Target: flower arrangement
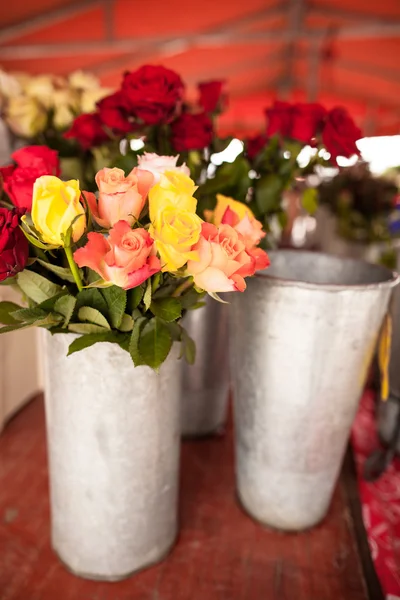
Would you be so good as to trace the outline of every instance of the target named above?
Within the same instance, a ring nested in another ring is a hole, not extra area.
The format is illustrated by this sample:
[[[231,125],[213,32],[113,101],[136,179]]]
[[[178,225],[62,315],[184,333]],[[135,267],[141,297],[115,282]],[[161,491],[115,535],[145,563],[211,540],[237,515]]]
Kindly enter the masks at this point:
[[[78,116],[65,136],[68,140],[75,140],[79,150],[85,180],[88,186],[93,182],[93,173],[106,166],[115,165],[127,172],[138,165],[143,153],[172,157],[179,153],[179,164],[186,164],[195,183],[204,183],[211,154],[223,150],[231,139],[222,140],[217,137],[215,130],[215,118],[226,106],[226,97],[223,81],[206,82],[198,84],[198,96],[195,103],[191,103],[186,99],[185,84],[177,73],[162,66],[144,65],[135,71],[124,74],[120,89],[100,100],[95,110],[90,113]],[[201,205],[202,188],[200,188],[197,197]]]
[[[337,218],[337,231],[340,236],[346,239],[361,243],[384,242],[399,234],[399,217],[396,208],[398,197],[398,188],[394,183],[383,177],[376,177],[372,175],[366,163],[360,162],[354,166],[342,169],[338,174],[329,181],[324,182],[318,187],[319,203],[327,207]]]
[[[23,139],[32,143],[43,143],[59,150],[64,150],[72,145],[66,143],[61,134],[70,127],[76,115],[94,110],[96,104],[101,98],[110,93],[110,89],[102,88],[94,75],[80,71],[72,72],[68,78],[51,75],[42,75],[32,76],[25,73],[8,74],[0,70],[0,107],[1,113],[11,132],[15,137]]]
[[[271,230],[271,222],[273,217],[278,220],[282,229],[286,226],[288,217],[283,200],[286,191],[298,187],[302,188],[302,207],[312,214],[317,209],[317,194],[315,189],[299,184],[312,173],[317,165],[336,165],[337,156],[349,157],[359,152],[355,142],[361,137],[361,132],[344,108],[338,107],[328,110],[319,104],[294,104],[276,101],[274,105],[266,109],[267,124],[265,132],[245,141],[245,153],[239,155],[233,164],[224,164],[218,168],[213,179],[206,183],[206,188],[217,189],[225,180],[226,192],[237,199],[247,203],[268,234]],[[312,146],[313,155],[307,167],[301,167],[298,160],[299,155],[305,146]]]
[[[59,169],[56,154],[47,148],[28,147],[13,155],[19,166],[8,167],[14,174],[20,169],[19,181],[10,182],[3,170],[3,206],[0,210],[0,282],[16,286],[29,302],[28,309],[9,302],[0,302],[1,333],[34,326],[44,327],[55,334],[71,332],[80,335],[70,345],[69,354],[102,341],[114,342],[129,352],[135,365],[144,364],[157,369],[167,356],[174,340],[183,342],[183,353],[189,361],[194,361],[194,344],[180,323],[181,316],[187,311],[202,305],[201,298],[206,292],[218,299],[218,292],[245,291],[245,278],[268,266],[268,255],[256,246],[263,235],[261,227],[240,203],[218,207],[206,223],[196,214],[195,183],[189,176],[187,166],[175,167],[178,157],[172,157],[166,168],[162,168],[162,156],[145,157],[146,169],[140,164],[127,175],[119,167],[103,168],[95,176],[97,193],[82,191],[78,180],[63,181],[57,175]]]

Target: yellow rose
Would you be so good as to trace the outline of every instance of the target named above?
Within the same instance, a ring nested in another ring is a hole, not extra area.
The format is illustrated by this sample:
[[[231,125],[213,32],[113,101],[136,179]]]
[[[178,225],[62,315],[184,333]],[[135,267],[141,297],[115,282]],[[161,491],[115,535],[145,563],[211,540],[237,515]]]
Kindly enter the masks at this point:
[[[84,208],[80,202],[81,193],[79,187],[79,183],[76,179],[65,182],[54,176],[42,176],[35,181],[33,189],[33,198],[31,215],[33,223],[45,243],[60,246],[64,246],[64,241],[63,239],[73,221],[75,221],[72,227],[72,237],[74,241],[78,241],[86,229],[86,220]]]
[[[157,215],[150,227],[149,232],[155,241],[156,248],[160,255],[162,264],[162,271],[168,271],[173,272],[185,265],[188,260],[198,260],[197,252],[192,252],[192,247],[199,240],[202,224],[202,220],[193,212],[169,204],[162,210]]]
[[[217,194],[217,203],[216,207],[214,211],[209,210],[205,210],[204,213],[206,220],[213,223],[214,225],[219,226],[221,223],[226,210],[229,207],[239,218],[240,221],[247,215],[251,221],[255,219],[254,215],[250,209],[243,203],[235,200],[229,197],[224,196],[220,194]]]
[[[170,171],[166,171],[161,177],[159,182],[150,189],[149,196],[149,204],[150,220],[153,221],[157,216],[168,204],[188,211],[192,213],[196,212],[197,200],[192,196],[197,188],[193,181],[189,176],[182,172]]]
[[[62,89],[54,91],[53,98],[54,106],[53,104],[54,111],[53,122],[56,129],[61,130],[68,128],[72,124],[77,112],[79,101],[77,93],[67,89]]]
[[[78,90],[90,90],[97,89],[100,85],[97,77],[93,74],[78,70],[70,74],[68,80],[71,87]]]
[[[80,113],[90,113],[96,111],[96,104],[105,97],[111,94],[113,90],[110,88],[99,88],[95,89],[89,89],[81,91],[80,106]]]
[[[31,77],[25,85],[24,87],[24,91],[27,96],[35,99],[48,109],[53,105],[53,95],[55,90],[54,83],[52,75],[38,75],[40,76]]]
[[[47,111],[35,99],[22,96],[18,96],[9,99],[5,112],[5,119],[11,129],[16,135],[28,138],[33,137],[45,129],[47,122]]]

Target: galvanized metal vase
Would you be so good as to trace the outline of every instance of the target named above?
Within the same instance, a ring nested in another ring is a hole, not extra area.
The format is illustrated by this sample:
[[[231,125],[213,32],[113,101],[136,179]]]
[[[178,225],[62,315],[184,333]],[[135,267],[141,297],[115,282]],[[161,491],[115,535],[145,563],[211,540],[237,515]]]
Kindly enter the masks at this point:
[[[386,268],[351,259],[342,259],[312,252],[278,251],[270,253],[272,267],[259,275],[249,279],[246,293],[234,295],[231,306],[230,349],[234,399],[238,495],[245,509],[257,520],[283,530],[301,530],[317,524],[326,514],[340,469],[350,430],[392,290],[399,278]]]
[[[207,297],[205,306],[188,312],[184,318],[183,323],[187,331],[196,343],[196,360],[194,366],[182,361],[181,409],[181,419],[182,435],[186,437],[204,436],[218,432],[226,424],[229,390],[228,339],[228,306]]]
[[[52,520],[52,545],[59,557],[72,572],[86,578],[112,581],[123,578],[162,559],[169,551],[177,535],[177,506],[180,435],[179,416],[179,363],[175,349],[156,375],[148,366],[134,367],[129,355],[116,344],[100,343],[67,357],[68,346],[75,337],[71,334],[51,334],[44,332],[43,339],[46,411]]]

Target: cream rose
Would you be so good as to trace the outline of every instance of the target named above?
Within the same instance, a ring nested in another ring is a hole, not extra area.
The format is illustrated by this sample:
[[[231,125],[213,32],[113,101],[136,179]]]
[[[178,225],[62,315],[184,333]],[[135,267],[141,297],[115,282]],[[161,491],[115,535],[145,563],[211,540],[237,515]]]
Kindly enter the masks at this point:
[[[145,153],[143,155],[138,157],[138,168],[151,172],[154,176],[154,183],[158,183],[165,172],[178,172],[183,173],[188,176],[190,176],[190,170],[185,163],[181,166],[177,166],[179,155],[175,156],[160,156],[154,153]]]

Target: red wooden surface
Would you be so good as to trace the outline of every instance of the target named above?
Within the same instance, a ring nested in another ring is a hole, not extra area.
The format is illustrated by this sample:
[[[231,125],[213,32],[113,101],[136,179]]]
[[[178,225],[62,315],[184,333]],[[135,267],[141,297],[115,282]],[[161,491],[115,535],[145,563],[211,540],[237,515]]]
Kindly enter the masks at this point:
[[[101,583],[82,580],[67,572],[52,552],[49,539],[49,506],[43,406],[41,399],[37,399],[12,420],[0,437],[0,600],[366,600],[367,596],[343,484],[339,483],[328,518],[317,528],[301,534],[285,534],[263,528],[242,512],[235,499],[232,438],[231,431],[222,437],[203,441],[192,441],[183,443],[180,510],[181,532],[177,545],[164,562],[120,583]]]

